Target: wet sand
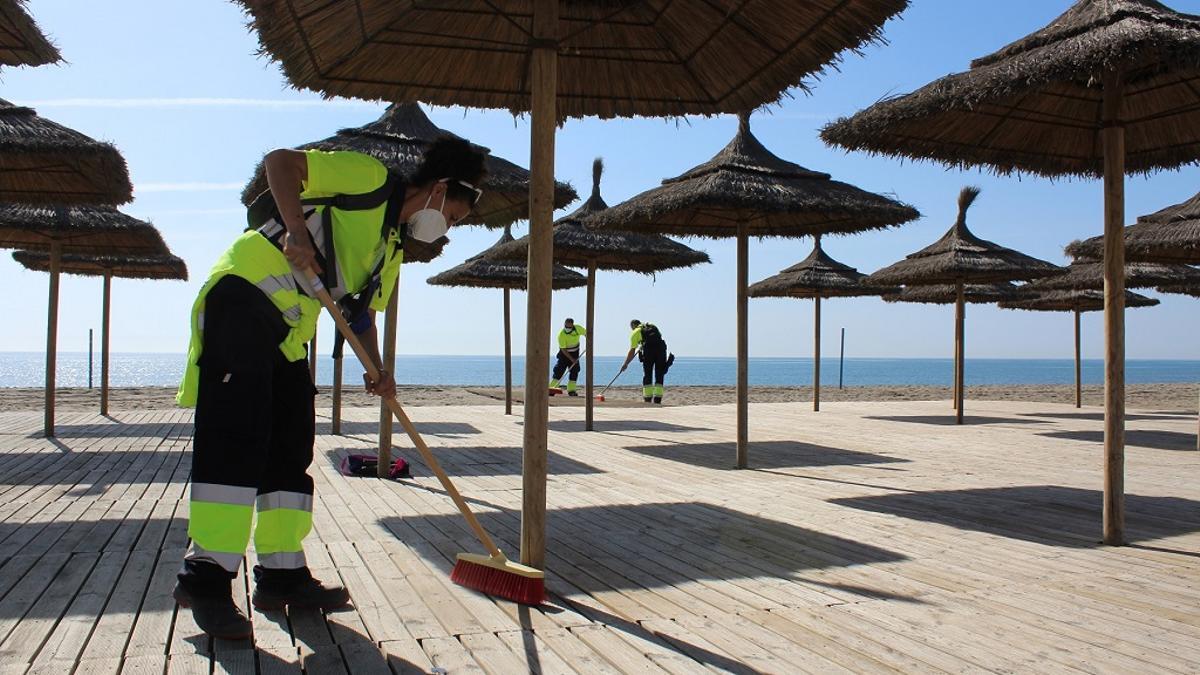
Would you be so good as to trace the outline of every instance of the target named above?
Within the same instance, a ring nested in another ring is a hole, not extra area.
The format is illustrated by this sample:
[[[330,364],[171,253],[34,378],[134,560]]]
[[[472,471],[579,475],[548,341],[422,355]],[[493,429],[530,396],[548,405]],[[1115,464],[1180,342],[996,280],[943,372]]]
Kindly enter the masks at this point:
[[[399,399],[408,406],[504,404],[504,389],[498,387],[406,386],[400,388]],[[1140,384],[1127,386],[1127,407],[1133,409],[1196,412],[1200,384]],[[832,387],[821,390],[822,401],[892,401],[951,400],[949,387],[909,386],[867,386],[839,389]],[[1074,403],[1074,387],[1060,385],[1015,385],[967,387],[967,400],[1016,401]],[[114,388],[110,395],[110,407],[115,410],[140,410],[174,408],[174,387]],[[734,388],[727,386],[679,386],[666,389],[666,405],[698,405],[728,403],[734,401]],[[0,411],[40,410],[43,404],[43,390],[27,388],[0,388]],[[57,391],[56,407],[64,411],[96,410],[99,406],[99,389],[65,388]],[[811,402],[811,388],[757,387],[750,390],[750,402]],[[607,392],[604,407],[642,406],[640,387],[614,387]],[[349,407],[374,406],[374,398],[357,389],[344,390],[343,405]],[[1103,387],[1097,386],[1084,387],[1083,401],[1086,406],[1102,406]],[[582,386],[579,397],[556,396],[551,398],[551,405],[583,405]],[[322,386],[317,401],[318,408],[331,406],[330,388]],[[522,391],[516,389],[513,397],[519,404]]]

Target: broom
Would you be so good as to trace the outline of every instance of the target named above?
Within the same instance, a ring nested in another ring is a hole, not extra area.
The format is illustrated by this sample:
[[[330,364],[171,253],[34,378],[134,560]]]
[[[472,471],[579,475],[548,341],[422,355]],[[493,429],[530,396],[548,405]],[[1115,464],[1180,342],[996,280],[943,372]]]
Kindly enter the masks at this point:
[[[595,396],[595,399],[600,402],[605,402],[605,394],[607,391],[613,384],[623,371],[619,371],[610,382],[604,388],[600,393]]]
[[[410,438],[487,551],[488,555],[459,553],[451,577],[451,581],[466,587],[523,604],[539,605],[545,600],[544,573],[540,570],[510,561],[501,552],[479,522],[436,459],[396,399],[390,397],[384,401]],[[359,359],[372,381],[378,381],[379,373],[317,275],[310,269],[307,275],[316,297],[332,316],[339,331]]]

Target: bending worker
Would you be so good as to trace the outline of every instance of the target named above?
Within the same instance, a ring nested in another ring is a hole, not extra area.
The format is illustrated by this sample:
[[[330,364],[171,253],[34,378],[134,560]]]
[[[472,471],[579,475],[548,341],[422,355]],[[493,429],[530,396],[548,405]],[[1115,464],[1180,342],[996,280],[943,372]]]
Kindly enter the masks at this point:
[[[636,354],[643,365],[643,392],[644,402],[662,404],[665,376],[674,360],[674,354],[668,354],[667,346],[658,328],[654,324],[644,323],[635,319],[630,324],[632,331],[630,341],[631,347],[619,372],[624,372]]]
[[[578,396],[577,389],[577,381],[580,371],[580,339],[588,335],[585,327],[576,325],[572,318],[567,318],[564,323],[564,327],[558,336],[558,348],[557,359],[552,371],[552,379],[549,385],[551,389],[558,389],[563,374],[569,371],[567,389],[567,396]]]
[[[198,627],[216,638],[239,639],[251,636],[251,621],[233,602],[232,587],[253,530],[257,561],[252,605],[261,610],[292,607],[335,608],[350,601],[345,588],[324,585],[309,573],[302,544],[312,525],[313,481],[307,472],[314,453],[314,389],[309,372],[306,345],[313,337],[321,309],[305,271],[312,268],[339,304],[381,372],[374,314],[387,306],[405,252],[443,244],[448,226],[467,216],[482,192],[475,187],[485,176],[484,153],[459,139],[442,138],[430,145],[413,175],[398,177],[369,155],[352,152],[273,150],[263,161],[270,190],[257,199],[249,211],[250,228],[219,258],[194,305],[187,367],[177,398],[180,405],[195,406],[188,548],[173,596],[182,607],[190,607]],[[392,374],[383,371],[375,382],[364,376],[366,391],[385,398],[396,396]]]

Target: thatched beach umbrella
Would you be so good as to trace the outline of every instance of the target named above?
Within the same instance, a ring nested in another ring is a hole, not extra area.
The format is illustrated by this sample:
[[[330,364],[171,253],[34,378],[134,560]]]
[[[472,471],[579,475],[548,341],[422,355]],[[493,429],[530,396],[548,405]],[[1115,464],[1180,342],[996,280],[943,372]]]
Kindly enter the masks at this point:
[[[397,103],[389,106],[380,118],[361,127],[341,129],[332,137],[298,146],[300,150],[314,149],[328,151],[349,150],[371,155],[391,170],[403,175],[410,175],[417,169],[429,144],[442,136],[459,137],[436,126],[417,103]],[[500,227],[529,217],[529,171],[509,161],[488,153],[485,164],[488,173],[482,197],[469,216],[458,224]],[[247,204],[268,188],[263,166],[260,161],[242,193],[242,202]],[[565,183],[555,182],[554,209],[565,207],[577,198],[575,190]]]
[[[1048,290],[1040,292],[1030,292],[1026,287],[1018,299],[999,302],[1000,308],[1036,311],[1071,311],[1074,319],[1074,332],[1075,362],[1074,366],[1075,388],[1075,407],[1080,409],[1082,404],[1081,383],[1081,350],[1080,317],[1082,312],[1101,311],[1104,307],[1104,294],[1102,290],[1092,289],[1080,289]],[[1148,307],[1158,305],[1159,300],[1126,291],[1124,303],[1126,308]]]
[[[1148,215],[1140,216],[1135,224],[1123,228],[1126,260],[1136,262],[1175,263],[1200,264],[1200,192],[1184,202],[1170,206]],[[1103,237],[1095,237],[1067,245],[1067,253],[1072,256],[1100,260],[1103,255]]]
[[[110,207],[62,206],[46,206],[15,204],[0,204],[0,247],[48,252],[49,275],[44,434],[48,437],[54,436],[54,406],[59,280],[62,256],[66,254],[153,256],[170,254],[157,230],[150,224],[122,213]]]
[[[748,244],[750,236],[804,237],[828,233],[852,233],[885,228],[919,218],[919,213],[913,207],[832,179],[829,174],[813,171],[780,158],[764,147],[750,131],[749,113],[739,113],[737,131],[730,143],[709,161],[613,207],[589,217],[584,223],[595,229],[617,229],[737,240],[737,436],[736,467],[745,468],[748,464],[748,322],[747,318]]]
[[[962,189],[958,199],[958,215],[954,224],[941,238],[929,246],[909,255],[905,259],[871,274],[868,279],[872,283],[910,286],[947,285],[964,290],[966,285],[1028,280],[1061,273],[1059,267],[975,236],[966,226],[966,213],[979,194],[979,188],[969,186]],[[965,296],[955,303],[956,313],[954,400],[957,422],[961,425],[963,417],[965,344]]]
[[[108,415],[111,287],[113,278],[168,280],[187,280],[188,274],[185,261],[173,255],[137,256],[67,254],[62,256],[60,273],[87,276],[103,277],[102,292],[101,365],[100,414]],[[18,251],[13,253],[13,258],[27,269],[42,272],[50,272],[50,256],[47,252]]]
[[[956,167],[985,166],[998,173],[1027,172],[1048,177],[1073,176],[1104,178],[1106,311],[1106,388],[1103,540],[1110,545],[1124,543],[1124,384],[1123,273],[1124,177],[1127,172],[1143,174],[1200,160],[1200,89],[1193,84],[1200,72],[1200,17],[1177,12],[1154,0],[1080,0],[1046,27],[972,63],[969,71],[944,77],[910,94],[885,100],[851,117],[828,125],[822,132],[823,140],[846,148],[942,162]]]
[[[545,495],[548,428],[548,372],[552,267],[553,178],[556,124],[570,117],[708,114],[748,110],[778,99],[782,92],[835,60],[839,53],[877,38],[882,24],[907,6],[907,0],[822,0],[810,2],[767,0],[724,7],[701,0],[680,0],[668,3],[525,0],[507,3],[468,0],[452,5],[413,5],[384,0],[336,0],[301,10],[285,0],[238,0],[250,13],[264,50],[280,61],[292,85],[320,91],[325,95],[529,111],[531,128],[531,235],[528,294],[521,562],[541,568],[545,550]]]
[[[553,247],[555,262],[570,267],[578,267],[587,269],[586,326],[589,346],[586,352],[585,395],[585,430],[592,430],[594,425],[593,362],[596,328],[594,324],[595,284],[597,270],[626,271],[649,274],[711,262],[707,254],[660,235],[620,231],[595,231],[583,225],[584,218],[608,208],[600,193],[600,183],[603,170],[603,161],[597,157],[593,163],[593,183],[590,198],[572,213],[558,220],[553,228]],[[498,260],[528,260],[529,235],[496,248],[491,255]]]
[[[872,285],[864,282],[866,275],[849,266],[832,259],[822,250],[820,234],[814,238],[814,249],[806,259],[785,269],[776,275],[750,285],[747,291],[749,297],[775,297],[808,298],[814,301],[813,411],[820,411],[821,303],[822,298],[873,296],[900,290],[894,287]]]
[[[1126,262],[1124,268],[1125,288],[1149,288],[1161,286],[1189,286],[1200,285],[1200,269],[1182,264],[1148,263],[1143,262]],[[1077,259],[1066,267],[1065,273],[1031,282],[1028,291],[1033,292],[1056,290],[1104,290],[1104,266],[1102,262],[1088,259]]]
[[[15,105],[0,98],[0,202],[40,204],[53,203],[119,205],[132,200],[132,187],[124,160],[115,147],[38,116],[33,109]]]
[[[440,286],[503,289],[503,322],[505,361],[505,415],[512,414],[511,331],[510,326],[510,291],[515,290],[526,290],[528,281],[527,267],[523,261],[496,260],[493,255],[500,248],[514,241],[510,227],[506,227],[502,236],[492,247],[468,259],[464,263],[428,278],[427,283]],[[583,275],[556,264],[553,269],[552,290],[561,290],[585,286],[587,281]],[[526,397],[532,387],[526,382]]]
[[[25,0],[0,0],[0,65],[13,66],[39,66],[58,62],[62,60],[61,54],[41,31],[25,8]]]

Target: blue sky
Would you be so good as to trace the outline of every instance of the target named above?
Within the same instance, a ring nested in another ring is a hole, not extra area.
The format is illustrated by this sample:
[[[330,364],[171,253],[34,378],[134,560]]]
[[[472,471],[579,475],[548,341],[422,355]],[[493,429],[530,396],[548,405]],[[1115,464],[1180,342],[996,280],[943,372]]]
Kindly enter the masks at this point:
[[[367,123],[382,111],[382,104],[322,100],[315,94],[290,90],[276,66],[256,55],[256,42],[234,4],[220,0],[125,0],[119,3],[31,0],[28,8],[64,53],[66,65],[0,71],[0,97],[36,107],[42,115],[119,146],[130,166],[137,199],[125,211],[154,222],[192,271],[190,282],[114,282],[114,351],[182,352],[186,345],[188,310],[209,266],[244,226],[237,193],[265,151],[326,137],[339,128]],[[1042,26],[1070,5],[1069,0],[914,0],[912,9],[885,27],[888,43],[849,56],[805,93],[751,119],[754,132],[778,155],[872,191],[893,194],[921,209],[924,219],[891,231],[827,239],[826,251],[843,262],[871,272],[935,240],[954,220],[956,194],[965,183],[984,188],[968,220],[976,234],[1054,262],[1063,262],[1061,247],[1072,239],[1101,232],[1100,182],[1004,178],[842,152],[822,145],[815,133],[825,121],[860,110],[885,95],[910,91]],[[719,356],[734,354],[734,241],[688,240],[714,259],[706,268],[648,276],[600,273],[597,304],[598,354],[623,353],[629,317],[658,322],[677,354]],[[558,133],[556,175],[587,192],[592,157],[603,155],[607,166],[603,195],[612,205],[709,158],[729,141],[737,125],[732,117],[675,119],[571,120]],[[455,231],[443,257],[431,264],[406,266],[401,282],[399,352],[412,354],[501,354],[499,291],[432,288],[424,280],[492,244],[499,233],[466,227]],[[846,327],[848,356],[950,356],[953,308],[887,304],[870,298],[824,302],[825,353],[835,352],[839,328]],[[1070,316],[973,307],[968,310],[969,357],[1068,357],[1071,349]],[[1129,312],[1127,346],[1129,358],[1200,358],[1200,347],[1185,336],[1200,333],[1196,300],[1162,295],[1162,306]],[[25,271],[5,253],[0,260],[7,328],[0,334],[0,351],[35,351],[44,348],[46,275]],[[810,355],[812,306],[808,301],[760,300],[750,302],[752,356]],[[435,123],[489,147],[496,154],[524,165],[528,163],[528,122],[504,113],[441,108],[429,111]],[[89,326],[99,329],[100,282],[67,276],[62,286],[60,350],[83,351]],[[1187,198],[1200,189],[1200,167],[1128,180],[1126,220]],[[812,240],[767,239],[750,244],[751,281],[768,276],[808,255]],[[554,295],[554,321],[584,315],[584,292],[579,290]],[[1085,356],[1103,354],[1099,315],[1088,315],[1083,326]],[[523,347],[524,294],[515,295],[514,343]],[[1200,0],[1175,0],[1177,10],[1200,13]]]

